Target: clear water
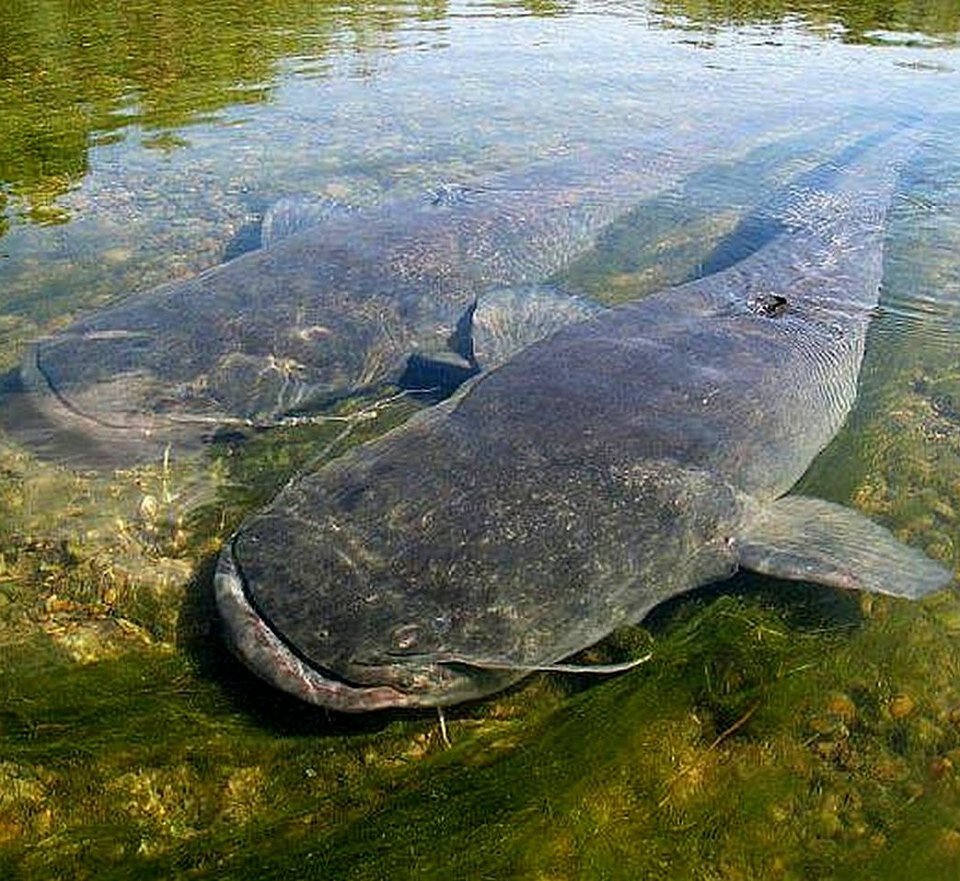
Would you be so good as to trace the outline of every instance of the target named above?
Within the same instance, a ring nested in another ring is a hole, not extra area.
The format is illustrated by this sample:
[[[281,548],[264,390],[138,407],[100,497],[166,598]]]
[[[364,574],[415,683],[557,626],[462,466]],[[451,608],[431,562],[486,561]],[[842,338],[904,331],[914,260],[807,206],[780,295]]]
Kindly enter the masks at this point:
[[[414,404],[366,401],[349,405],[379,416],[279,430],[188,463],[171,459],[100,475],[64,467],[0,438],[0,868],[6,877],[272,877],[769,878],[956,877],[960,848],[960,602],[951,591],[915,605],[747,578],[679,600],[596,650],[601,659],[653,648],[654,663],[604,684],[536,677],[508,695],[451,713],[449,750],[429,715],[347,720],[296,704],[253,681],[222,651],[209,598],[210,562],[230,529],[303,465],[396,424]],[[803,479],[804,491],[853,504],[956,569],[960,502],[960,65],[957,5],[945,3],[405,3],[69,3],[49,0],[0,8],[0,370],[13,371],[30,341],[129,293],[195,273],[254,246],[261,214],[280,196],[308,192],[369,206],[593,148],[705,138],[704,168],[626,216],[561,275],[564,284],[611,302],[651,292],[700,272],[714,247],[754,205],[875,121],[911,117],[924,132],[922,148],[905,173],[891,214],[882,305],[872,328],[857,406],[846,427]]]

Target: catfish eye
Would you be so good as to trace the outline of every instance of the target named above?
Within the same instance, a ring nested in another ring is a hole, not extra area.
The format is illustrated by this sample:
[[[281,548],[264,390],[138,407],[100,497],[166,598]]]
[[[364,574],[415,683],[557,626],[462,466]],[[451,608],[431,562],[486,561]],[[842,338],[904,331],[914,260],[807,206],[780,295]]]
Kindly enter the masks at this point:
[[[400,651],[410,651],[417,648],[421,639],[422,634],[422,630],[421,626],[415,623],[411,623],[398,626],[393,630],[391,635],[395,650]]]
[[[788,302],[787,298],[781,295],[772,293],[765,293],[759,295],[750,301],[750,309],[757,314],[769,317],[777,317],[783,314],[788,309]]]

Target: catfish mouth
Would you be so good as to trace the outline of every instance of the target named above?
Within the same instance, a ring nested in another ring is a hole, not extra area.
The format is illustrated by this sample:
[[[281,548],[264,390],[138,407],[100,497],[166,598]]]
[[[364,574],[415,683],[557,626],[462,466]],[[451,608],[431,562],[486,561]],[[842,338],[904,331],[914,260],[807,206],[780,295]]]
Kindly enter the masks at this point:
[[[32,395],[39,410],[56,422],[66,422],[116,433],[145,433],[149,426],[137,424],[131,419],[111,418],[108,412],[101,413],[76,398],[58,384],[44,363],[48,341],[41,340],[31,347],[21,365],[20,374],[23,391]]]
[[[437,695],[406,693],[388,685],[366,686],[355,685],[339,679],[327,671],[322,672],[302,658],[284,642],[256,610],[247,597],[239,567],[235,559],[231,542],[221,554],[214,579],[214,589],[219,612],[225,624],[227,641],[232,651],[251,671],[270,684],[307,702],[342,712],[361,712],[392,708],[433,706],[440,702]]]
[[[0,380],[0,428],[20,445],[43,458],[87,468],[108,470],[156,460],[169,447],[175,448],[178,454],[195,452],[217,435],[218,420],[201,415],[192,420],[149,410],[146,406],[134,406],[137,393],[149,387],[145,377],[134,373],[118,374],[77,393],[70,385],[62,387],[46,368],[44,362],[45,342],[41,340],[30,348],[18,367]]]
[[[72,397],[67,391],[59,388],[43,368],[41,347],[44,343],[38,342],[28,351],[18,368],[5,376],[0,388],[2,400],[0,427],[15,441],[33,453],[52,460],[88,467],[109,469],[151,459],[163,450],[165,438],[154,436],[153,425],[143,418],[112,419]]]
[[[89,418],[77,412],[52,392],[45,380],[39,386],[32,352],[23,364],[0,378],[0,433],[16,444],[39,458],[83,468],[109,469],[128,465],[132,459],[145,458],[142,436],[135,436],[128,432],[104,429]]]

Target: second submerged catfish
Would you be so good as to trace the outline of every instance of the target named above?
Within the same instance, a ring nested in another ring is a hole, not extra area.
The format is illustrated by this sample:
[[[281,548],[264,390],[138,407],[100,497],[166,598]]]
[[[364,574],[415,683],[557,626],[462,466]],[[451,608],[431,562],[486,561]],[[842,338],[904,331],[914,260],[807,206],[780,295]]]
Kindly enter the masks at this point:
[[[694,170],[717,160],[717,145],[730,140],[740,152],[766,123],[740,126],[733,137],[705,126],[692,135],[640,137],[631,149],[582,152],[494,178],[477,187],[455,187],[366,210],[293,208],[287,202],[269,213],[264,225],[267,245],[190,279],[150,290],[82,319],[31,347],[21,371],[25,402],[40,413],[39,424],[70,433],[77,452],[88,446],[120,461],[157,456],[168,442],[179,450],[223,429],[268,426],[382,382],[398,380],[411,356],[455,374],[453,385],[477,370],[485,354],[466,344],[462,332],[477,299],[489,294],[507,295],[540,282],[590,246],[601,229],[651,195],[674,185]],[[545,333],[592,310],[583,300],[539,287],[532,295]]]

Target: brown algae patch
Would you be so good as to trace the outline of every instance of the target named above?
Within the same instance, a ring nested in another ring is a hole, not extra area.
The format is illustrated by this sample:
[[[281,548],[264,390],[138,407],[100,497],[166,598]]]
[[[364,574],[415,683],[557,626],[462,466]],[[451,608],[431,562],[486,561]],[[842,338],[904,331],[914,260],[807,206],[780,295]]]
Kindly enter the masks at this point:
[[[144,486],[169,485],[170,474],[161,475],[160,469],[142,469],[135,474],[120,472],[105,477],[68,472],[21,456],[5,455],[0,463],[0,555],[3,561],[0,577],[10,586],[8,595],[53,637],[62,641],[87,662],[96,660],[98,643],[111,657],[127,642],[140,648],[157,640],[173,640],[185,589],[195,569],[194,555],[186,555],[185,508],[176,493],[157,491],[164,504],[146,512]]]
[[[34,839],[47,833],[51,825],[51,813],[47,805],[49,781],[43,780],[37,770],[10,762],[0,762],[0,846],[24,837]]]
[[[75,662],[80,664],[93,663],[101,660],[117,658],[131,650],[151,648],[156,644],[145,629],[125,619],[106,615],[95,617],[83,613],[75,619],[77,608],[71,603],[71,607],[66,615],[53,612],[43,619],[41,625],[45,633]],[[47,606],[59,605],[55,597],[50,597]]]

